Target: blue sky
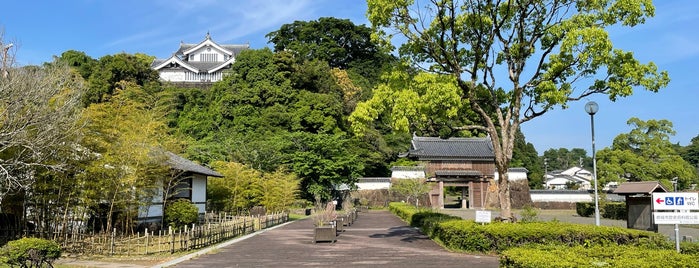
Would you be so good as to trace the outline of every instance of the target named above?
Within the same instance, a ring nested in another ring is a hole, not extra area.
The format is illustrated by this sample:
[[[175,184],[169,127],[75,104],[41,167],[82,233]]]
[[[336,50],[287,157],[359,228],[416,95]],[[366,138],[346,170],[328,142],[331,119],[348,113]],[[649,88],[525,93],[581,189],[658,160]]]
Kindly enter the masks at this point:
[[[94,58],[117,53],[143,53],[165,59],[177,49],[180,42],[197,43],[209,32],[214,40],[221,43],[249,44],[256,49],[268,46],[265,35],[284,24],[299,20],[315,20],[321,17],[334,17],[352,20],[356,24],[367,24],[365,2],[358,0],[258,0],[254,1],[200,0],[104,1],[98,0],[46,1],[8,1],[2,4],[3,14],[0,18],[0,29],[4,29],[4,40],[15,43],[17,62],[23,65],[44,63],[67,50],[83,51]],[[694,136],[699,135],[699,67],[699,0],[676,0],[671,1],[656,1],[656,16],[638,27],[609,30],[616,47],[633,51],[641,62],[653,61],[663,70],[668,70],[672,81],[669,86],[656,93],[637,90],[633,96],[612,102],[602,95],[589,98],[599,103],[600,109],[595,118],[596,146],[598,150],[611,145],[614,137],[631,129],[625,122],[633,116],[643,120],[664,119],[673,122],[676,133],[670,141],[686,146]],[[540,154],[550,148],[582,148],[591,151],[590,118],[584,111],[584,101],[571,103],[568,109],[557,109],[523,125],[522,129],[528,141],[534,144]]]

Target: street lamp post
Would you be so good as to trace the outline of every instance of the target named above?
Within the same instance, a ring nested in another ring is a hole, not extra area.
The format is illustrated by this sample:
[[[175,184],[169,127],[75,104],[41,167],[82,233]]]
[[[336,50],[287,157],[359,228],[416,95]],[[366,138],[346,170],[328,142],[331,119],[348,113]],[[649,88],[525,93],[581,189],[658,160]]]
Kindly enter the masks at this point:
[[[595,149],[594,126],[594,115],[598,112],[599,108],[598,103],[591,101],[585,104],[585,111],[590,115],[591,121],[592,150],[593,166],[594,191],[595,207],[595,224],[600,227],[600,219],[598,190],[598,186],[596,164],[596,153]]]

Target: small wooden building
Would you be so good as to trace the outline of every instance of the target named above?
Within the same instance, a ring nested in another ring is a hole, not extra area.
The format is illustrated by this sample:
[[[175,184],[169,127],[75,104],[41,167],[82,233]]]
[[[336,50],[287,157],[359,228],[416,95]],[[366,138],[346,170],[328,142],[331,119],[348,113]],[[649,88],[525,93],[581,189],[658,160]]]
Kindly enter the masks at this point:
[[[657,181],[645,181],[641,182],[627,182],[620,184],[616,190],[613,193],[625,196],[627,213],[627,228],[652,231],[658,232],[658,227],[653,218],[652,197],[652,193],[657,192],[668,192],[668,190]]]

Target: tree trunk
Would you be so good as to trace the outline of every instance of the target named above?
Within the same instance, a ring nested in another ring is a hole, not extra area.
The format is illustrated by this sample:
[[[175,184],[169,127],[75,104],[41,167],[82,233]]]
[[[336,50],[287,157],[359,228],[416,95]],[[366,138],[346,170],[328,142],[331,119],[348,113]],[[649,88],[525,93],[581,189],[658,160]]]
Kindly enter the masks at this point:
[[[498,175],[499,175],[498,188],[498,200],[500,204],[500,215],[503,220],[508,221],[512,218],[511,205],[511,201],[510,196],[511,196],[509,180],[508,176],[507,169],[501,166],[502,165],[497,165]]]

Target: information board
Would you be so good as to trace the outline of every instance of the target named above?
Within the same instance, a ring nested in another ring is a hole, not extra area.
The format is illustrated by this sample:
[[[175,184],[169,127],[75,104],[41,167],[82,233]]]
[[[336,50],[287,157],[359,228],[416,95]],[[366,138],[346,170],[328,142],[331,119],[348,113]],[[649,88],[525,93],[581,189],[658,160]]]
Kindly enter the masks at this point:
[[[699,193],[673,192],[667,193],[652,193],[652,204],[654,210],[699,210]]]

